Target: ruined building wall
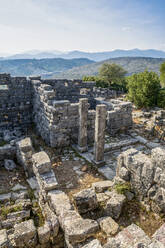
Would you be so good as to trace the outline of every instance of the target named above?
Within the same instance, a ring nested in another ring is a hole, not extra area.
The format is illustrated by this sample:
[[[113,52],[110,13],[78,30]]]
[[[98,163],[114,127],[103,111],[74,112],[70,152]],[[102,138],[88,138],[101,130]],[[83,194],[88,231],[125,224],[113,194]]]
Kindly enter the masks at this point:
[[[44,84],[42,84],[38,81],[33,81],[34,93],[33,109],[34,115],[34,121],[36,125],[37,129],[39,133],[45,141],[53,147],[68,146],[72,139],[76,143],[78,139],[79,115],[78,113],[79,103],[71,103],[67,100],[56,100],[55,92],[52,86]],[[94,129],[95,111],[89,110],[88,113],[88,137],[89,141],[93,141],[94,137]]]
[[[11,78],[9,74],[0,74],[0,126],[1,130],[6,129],[12,129],[17,126],[25,128],[30,126],[32,122],[32,90],[30,81],[29,81],[24,77],[12,77]]]
[[[94,82],[84,83],[80,80],[76,81],[66,80],[42,80],[38,78],[28,80],[24,77],[11,77],[7,74],[0,74],[0,124],[1,130],[6,129],[12,129],[16,127],[21,127],[24,129],[31,126],[32,122],[36,123],[36,128],[38,132],[46,142],[48,144],[54,147],[68,146],[71,142],[78,143],[79,117],[79,98],[87,98],[89,103],[87,123],[87,130],[88,144],[92,144],[94,140],[95,114],[96,105],[101,101],[97,99],[103,99],[107,106],[107,131],[114,134],[123,127],[129,127],[132,123],[132,108],[130,103],[124,103],[117,101],[107,102],[115,95],[115,92],[108,89],[104,89],[96,88]]]

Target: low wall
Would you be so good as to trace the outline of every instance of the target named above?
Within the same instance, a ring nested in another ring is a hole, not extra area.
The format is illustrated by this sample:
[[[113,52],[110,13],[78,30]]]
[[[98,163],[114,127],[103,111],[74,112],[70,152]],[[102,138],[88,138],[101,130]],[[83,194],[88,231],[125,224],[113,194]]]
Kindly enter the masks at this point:
[[[10,77],[10,75],[6,74],[0,74],[0,126],[1,130],[6,129],[13,129],[13,128],[18,126],[24,128],[28,127],[31,125],[32,121],[32,90],[30,81],[29,81],[24,77]]]

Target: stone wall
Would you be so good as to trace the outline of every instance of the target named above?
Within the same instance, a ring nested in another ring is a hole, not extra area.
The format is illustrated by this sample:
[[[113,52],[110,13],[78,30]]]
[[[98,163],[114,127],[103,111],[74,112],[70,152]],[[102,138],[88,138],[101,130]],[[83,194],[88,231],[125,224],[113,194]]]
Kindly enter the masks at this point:
[[[122,179],[126,181],[130,182],[132,188],[136,194],[141,200],[147,199],[149,203],[151,203],[152,210],[156,212],[161,212],[165,213],[165,171],[164,167],[165,161],[165,148],[158,147],[151,150],[151,156],[147,156],[147,155],[134,149],[130,149],[124,152],[118,157],[117,176]]]
[[[0,124],[1,130],[6,129],[14,129],[16,126],[25,129],[31,126],[32,122],[36,123],[36,128],[38,132],[46,142],[48,144],[53,147],[57,147],[68,146],[71,142],[76,143],[78,142],[79,123],[79,98],[87,98],[89,105],[87,116],[87,132],[88,144],[93,144],[94,139],[95,113],[96,106],[99,102],[106,104],[108,112],[107,115],[107,131],[114,134],[123,127],[128,127],[132,125],[132,109],[131,104],[118,101],[110,101],[111,98],[116,96],[115,92],[108,89],[95,88],[95,82],[89,82],[85,83],[80,80],[42,80],[39,78],[31,78],[28,80],[24,77],[11,77],[7,74],[0,74]]]
[[[30,81],[29,81],[24,77],[12,77],[11,78],[9,74],[0,74],[0,126],[1,130],[4,129],[12,129],[17,126],[25,128],[30,126],[32,122],[32,90]]]
[[[52,86],[44,84],[40,84],[36,82],[33,82],[34,88],[34,98],[33,107],[34,119],[37,129],[39,133],[45,141],[53,147],[57,147],[68,146],[72,140],[77,144],[78,138],[79,115],[78,113],[79,103],[71,103],[67,100],[56,100],[55,92]],[[89,109],[88,114],[88,138],[89,142],[94,140],[94,129],[95,111]]]

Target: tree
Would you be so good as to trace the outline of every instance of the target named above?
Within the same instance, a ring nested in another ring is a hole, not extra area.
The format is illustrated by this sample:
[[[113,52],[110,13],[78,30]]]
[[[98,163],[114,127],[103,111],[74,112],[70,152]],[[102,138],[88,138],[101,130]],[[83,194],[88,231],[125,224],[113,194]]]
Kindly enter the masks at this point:
[[[160,69],[160,82],[162,87],[165,87],[165,62],[161,64]]]
[[[127,72],[120,66],[116,64],[113,63],[113,64],[104,63],[100,68],[99,71],[99,76],[101,79],[109,84],[109,86],[113,84],[119,84],[121,85]]]
[[[154,72],[144,71],[144,72],[132,75],[132,76],[127,77],[127,83],[128,95],[128,99],[133,102],[136,106],[140,108],[145,107],[149,107],[158,105],[157,104],[158,96],[161,88],[160,83],[159,76]]]

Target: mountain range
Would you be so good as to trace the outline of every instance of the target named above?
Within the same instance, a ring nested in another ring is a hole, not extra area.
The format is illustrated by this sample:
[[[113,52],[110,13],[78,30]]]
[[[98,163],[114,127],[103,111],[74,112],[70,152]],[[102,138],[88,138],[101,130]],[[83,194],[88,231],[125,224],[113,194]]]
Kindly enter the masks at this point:
[[[132,75],[130,74],[142,72],[145,70],[153,71],[159,74],[160,65],[164,62],[165,62],[165,58],[156,58],[136,57],[122,57],[120,58],[114,58],[107,60],[86,65],[78,67],[73,68],[63,72],[57,75],[51,75],[51,78],[55,77],[57,78],[76,79],[80,79],[84,76],[93,75],[97,75],[99,70],[99,69],[103,63],[113,63],[117,64],[121,66],[127,71],[127,75]]]
[[[39,75],[43,77],[47,77],[50,75],[55,75],[65,71],[74,67],[90,64],[95,62],[88,59],[82,58],[78,59],[74,59],[68,60],[60,58],[55,58],[53,59],[26,59],[6,60],[0,60],[0,73],[9,73],[13,76],[30,76]]]
[[[68,52],[54,51],[40,51],[36,50],[28,51],[24,53],[21,53],[8,56],[2,56],[5,54],[0,54],[0,60],[5,60],[26,59],[34,59],[55,58],[71,59],[80,58],[87,58],[87,59],[96,61],[96,62],[109,59],[111,58],[122,57],[146,57],[161,58],[165,58],[165,51],[157,50],[153,49],[143,50],[137,49],[125,50],[121,50],[119,49],[111,51],[99,52],[90,52],[76,51],[78,50]]]

